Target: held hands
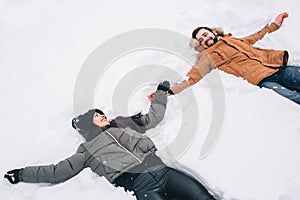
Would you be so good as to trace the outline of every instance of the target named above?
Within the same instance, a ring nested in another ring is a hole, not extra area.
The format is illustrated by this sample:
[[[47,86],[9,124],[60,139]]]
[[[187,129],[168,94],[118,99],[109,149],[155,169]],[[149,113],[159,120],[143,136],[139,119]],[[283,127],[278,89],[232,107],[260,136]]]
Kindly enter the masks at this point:
[[[15,184],[21,181],[19,177],[20,171],[23,169],[13,169],[15,170],[8,171],[4,176],[4,178],[8,179],[8,180],[11,184]]]
[[[282,12],[284,13],[279,14],[275,19],[274,23],[276,24],[280,27],[282,24],[285,18],[287,18],[289,16],[287,12]]]
[[[157,90],[161,90],[167,92],[168,97],[170,95],[174,95],[174,92],[170,89],[170,85],[169,81],[165,81],[161,83],[160,83],[157,88]],[[149,101],[153,101],[152,100],[155,94],[155,92],[153,92],[147,96]]]
[[[151,102],[155,94],[155,92],[153,92],[148,95],[147,96],[149,101]]]
[[[157,88],[157,90],[160,90],[170,93],[170,85],[169,81],[165,81],[161,83],[160,83]],[[172,91],[171,92],[174,94]]]

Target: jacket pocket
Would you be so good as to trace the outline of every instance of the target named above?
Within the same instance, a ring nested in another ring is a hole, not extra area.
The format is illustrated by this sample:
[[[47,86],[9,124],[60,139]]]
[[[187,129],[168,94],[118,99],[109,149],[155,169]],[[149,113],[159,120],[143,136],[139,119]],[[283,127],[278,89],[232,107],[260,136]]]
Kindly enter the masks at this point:
[[[222,51],[214,50],[212,56],[211,54],[212,60],[213,60],[216,67],[218,67],[224,65],[228,60],[228,58]]]
[[[237,63],[232,60],[225,64],[226,68],[228,68],[232,71],[234,75],[241,77],[244,77],[247,71],[241,66],[237,64]]]
[[[243,67],[236,62],[244,62],[243,60],[239,60],[240,59],[245,59],[246,56],[242,54],[242,57],[240,53],[241,52],[234,51],[230,51],[226,52],[226,54],[223,52],[218,50],[214,50],[214,53],[216,57],[215,59],[216,65],[219,69],[219,67],[228,73],[233,74],[240,77],[244,77],[244,76],[247,72]],[[238,59],[238,61],[236,60]]]
[[[137,145],[138,149],[138,150],[135,151],[138,151],[140,153],[139,151],[141,151],[143,153],[148,153],[148,152],[153,150],[153,148],[156,149],[154,144],[150,139],[146,138],[143,138],[139,140]]]
[[[116,154],[106,154],[101,156],[101,161],[103,165],[103,169],[104,169],[106,174],[117,173],[124,170],[125,169],[132,165],[132,164],[137,162],[134,157],[125,153],[120,153]]]

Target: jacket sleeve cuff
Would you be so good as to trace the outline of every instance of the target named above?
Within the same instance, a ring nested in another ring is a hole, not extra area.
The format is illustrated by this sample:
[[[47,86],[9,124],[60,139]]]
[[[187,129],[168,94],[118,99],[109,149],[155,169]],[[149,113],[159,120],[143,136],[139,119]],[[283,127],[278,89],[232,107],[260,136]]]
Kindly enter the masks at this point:
[[[279,27],[276,23],[272,22],[268,27],[269,32],[268,30],[269,34],[270,33],[275,31],[279,29]]]
[[[21,168],[18,175],[19,181],[23,181],[23,177],[22,176],[24,168]]]

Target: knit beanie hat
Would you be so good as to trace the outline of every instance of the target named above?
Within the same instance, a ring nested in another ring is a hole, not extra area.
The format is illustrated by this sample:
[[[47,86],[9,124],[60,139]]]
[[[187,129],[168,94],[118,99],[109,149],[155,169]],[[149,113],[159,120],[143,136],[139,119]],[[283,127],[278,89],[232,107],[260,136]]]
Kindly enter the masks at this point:
[[[101,110],[97,109],[90,109],[89,111],[77,117],[73,118],[72,123],[72,127],[78,131],[86,140],[86,141],[90,141],[91,140],[101,133],[103,130],[98,126],[93,123],[93,117],[95,113],[96,112],[100,114],[104,114]]]
[[[94,109],[95,112],[102,115],[105,115],[104,112],[99,109]]]

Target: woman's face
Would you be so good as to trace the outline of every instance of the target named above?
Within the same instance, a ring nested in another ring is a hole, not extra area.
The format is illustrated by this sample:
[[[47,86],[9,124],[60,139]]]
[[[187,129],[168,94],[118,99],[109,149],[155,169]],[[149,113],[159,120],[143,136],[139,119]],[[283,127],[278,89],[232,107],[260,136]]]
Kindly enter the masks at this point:
[[[93,123],[101,128],[105,128],[103,127],[110,125],[110,122],[108,121],[106,116],[98,113],[96,112],[95,111],[93,118]]]

